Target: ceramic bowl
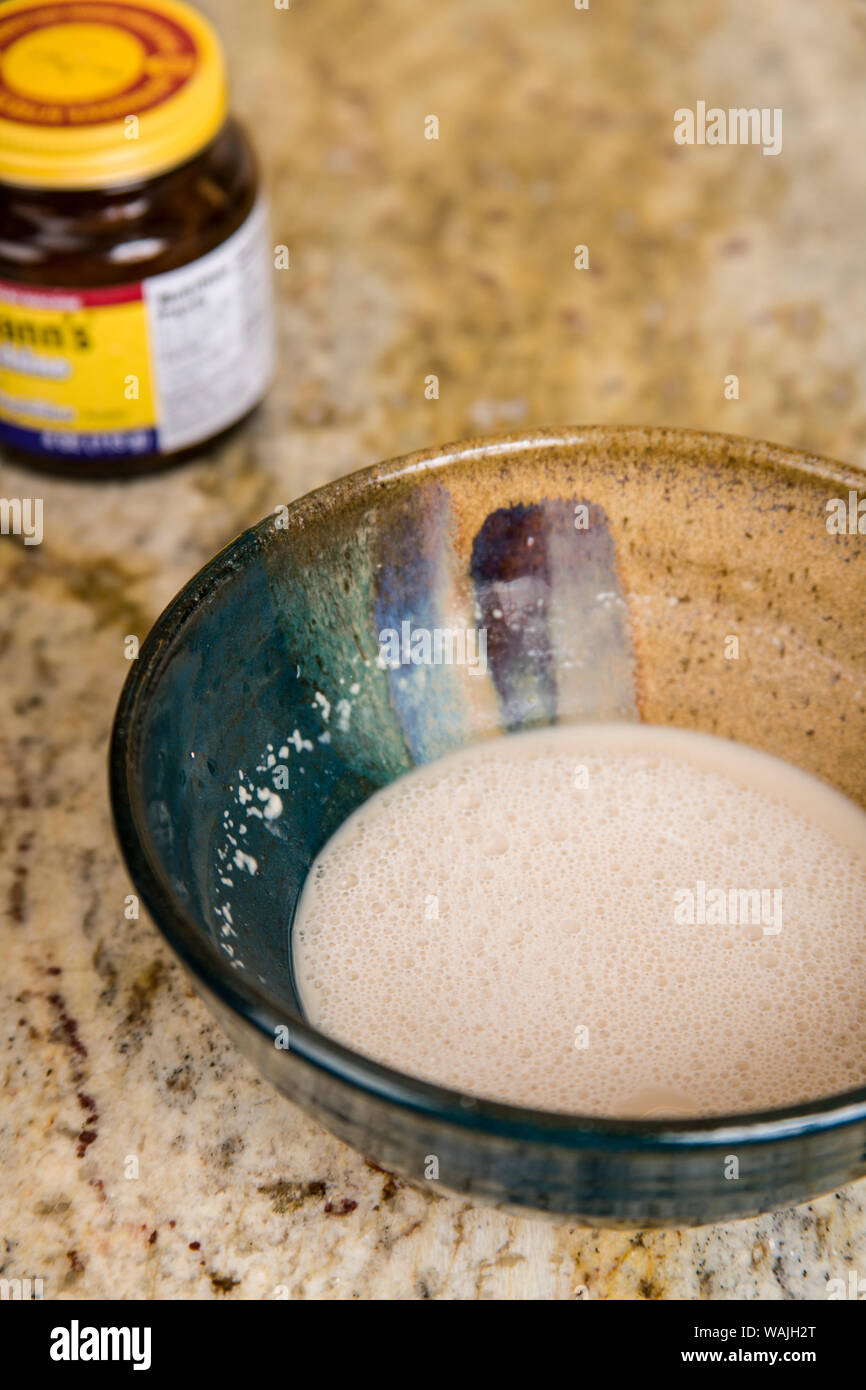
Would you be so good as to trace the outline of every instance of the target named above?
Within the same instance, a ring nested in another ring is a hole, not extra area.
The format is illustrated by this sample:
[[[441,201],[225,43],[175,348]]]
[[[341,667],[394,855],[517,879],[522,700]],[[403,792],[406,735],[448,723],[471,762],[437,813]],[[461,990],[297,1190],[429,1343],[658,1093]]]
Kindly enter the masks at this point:
[[[465,1096],[390,1070],[330,1040],[304,1021],[290,969],[290,925],[309,864],[330,835],[372,793],[413,767],[480,739],[557,722],[637,719],[730,737],[796,763],[866,807],[866,539],[838,521],[865,477],[840,464],[744,439],[671,430],[576,428],[460,444],[391,461],[341,479],[276,512],[237,538],[190,582],[157,620],[119,700],[111,753],[111,789],[117,833],[134,883],[147,909],[230,1036],[272,1083],[329,1129],[384,1167],[417,1181],[486,1201],[608,1225],[693,1224],[730,1219],[810,1199],[866,1172],[866,1088],[782,1110],[698,1120],[610,1120],[540,1112]],[[407,621],[428,629],[472,626],[479,617],[488,631],[487,672],[479,680],[463,665],[388,670],[379,663],[379,633]],[[724,656],[730,636],[738,638],[739,659]]]

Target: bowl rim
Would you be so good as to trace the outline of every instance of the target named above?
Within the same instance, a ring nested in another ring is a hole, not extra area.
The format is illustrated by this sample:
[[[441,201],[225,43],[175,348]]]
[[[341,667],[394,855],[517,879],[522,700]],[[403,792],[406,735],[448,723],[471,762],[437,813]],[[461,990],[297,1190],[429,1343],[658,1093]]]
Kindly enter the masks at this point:
[[[124,683],[113,722],[109,748],[109,791],[116,838],[131,879],[157,929],[203,991],[240,1018],[273,1047],[277,1029],[289,1027],[289,1052],[316,1069],[379,1101],[491,1138],[516,1139],[567,1149],[599,1148],[639,1151],[760,1144],[838,1129],[866,1120],[866,1085],[793,1106],[695,1118],[622,1119],[533,1109],[466,1094],[401,1072],[354,1051],[317,1030],[301,1016],[287,1018],[259,983],[235,969],[178,899],[147,845],[146,823],[137,802],[133,779],[147,698],[200,602],[229,582],[247,560],[264,549],[274,529],[272,513],[239,534],[188,580],[154,622]],[[845,488],[863,485],[860,468],[792,448],[724,433],[673,428],[601,425],[540,429],[462,441],[406,454],[342,476],[288,503],[284,542],[297,528],[351,501],[375,498],[377,491],[408,475],[426,473],[463,460],[612,443],[649,450],[669,446],[676,465],[693,464],[710,449],[717,459],[790,472],[799,481],[818,478]]]

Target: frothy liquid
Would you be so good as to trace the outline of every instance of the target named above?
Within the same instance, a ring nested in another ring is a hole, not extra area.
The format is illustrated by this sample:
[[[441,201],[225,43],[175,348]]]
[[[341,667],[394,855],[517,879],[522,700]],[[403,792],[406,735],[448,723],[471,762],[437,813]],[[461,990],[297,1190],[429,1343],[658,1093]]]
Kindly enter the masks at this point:
[[[614,1116],[699,1116],[794,1104],[866,1083],[866,814],[820,782],[781,761],[711,736],[639,725],[578,725],[495,739],[404,776],[358,809],[324,848],[309,874],[293,928],[294,971],[306,1013],[314,1025],[352,1048],[401,1071],[460,1090],[534,1108]]]

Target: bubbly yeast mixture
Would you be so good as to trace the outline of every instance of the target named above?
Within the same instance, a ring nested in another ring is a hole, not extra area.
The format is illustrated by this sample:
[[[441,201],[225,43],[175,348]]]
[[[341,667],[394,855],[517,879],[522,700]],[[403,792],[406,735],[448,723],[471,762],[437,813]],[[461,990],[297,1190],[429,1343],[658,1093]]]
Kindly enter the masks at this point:
[[[310,1021],[349,1046],[402,1071],[472,1093],[542,1109],[621,1116],[718,1114],[778,1106],[827,1095],[866,1082],[866,814],[821,782],[774,758],[707,735],[626,724],[565,726],[491,740],[404,776],[360,807],[325,847],[312,868],[294,922],[292,950],[298,988]]]

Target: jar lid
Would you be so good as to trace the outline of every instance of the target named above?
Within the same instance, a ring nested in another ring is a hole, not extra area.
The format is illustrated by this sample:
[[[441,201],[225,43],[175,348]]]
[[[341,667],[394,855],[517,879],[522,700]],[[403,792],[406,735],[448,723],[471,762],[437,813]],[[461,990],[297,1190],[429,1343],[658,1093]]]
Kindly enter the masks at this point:
[[[189,160],[215,136],[226,116],[226,79],[222,51],[216,33],[199,13],[175,0],[10,0],[0,7],[0,181],[32,187],[67,189],[105,188],[145,180]]]

